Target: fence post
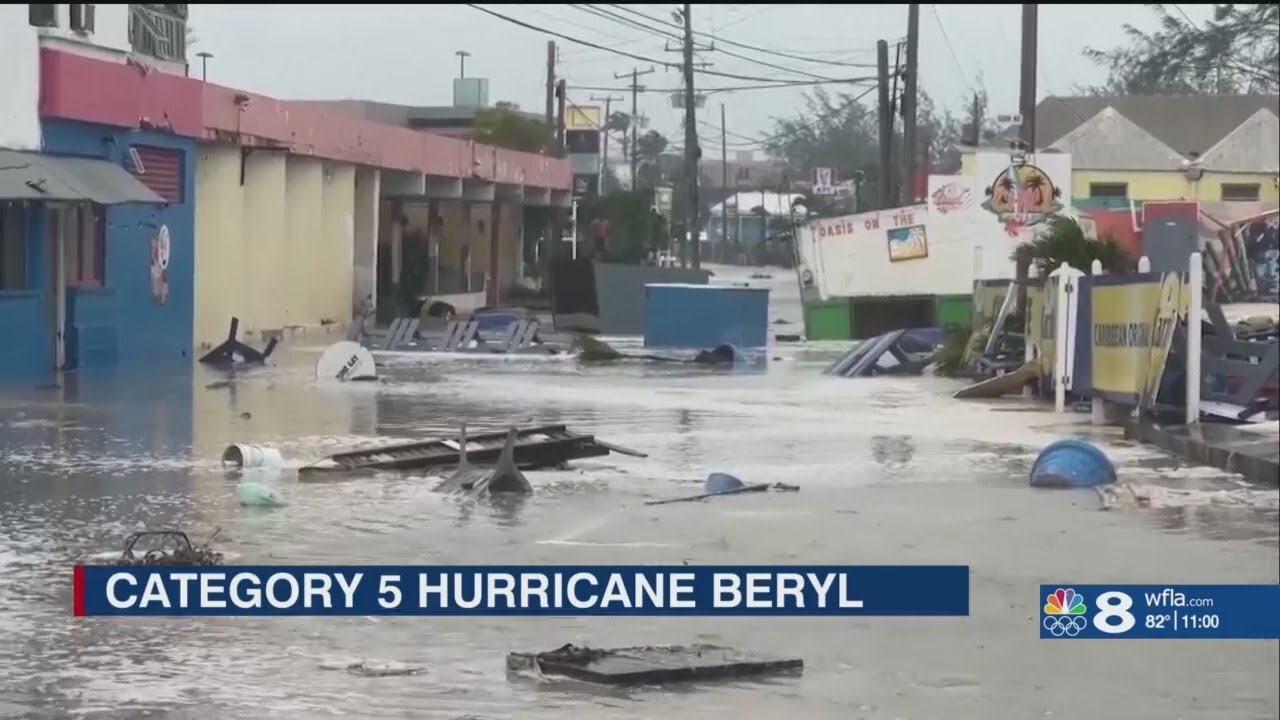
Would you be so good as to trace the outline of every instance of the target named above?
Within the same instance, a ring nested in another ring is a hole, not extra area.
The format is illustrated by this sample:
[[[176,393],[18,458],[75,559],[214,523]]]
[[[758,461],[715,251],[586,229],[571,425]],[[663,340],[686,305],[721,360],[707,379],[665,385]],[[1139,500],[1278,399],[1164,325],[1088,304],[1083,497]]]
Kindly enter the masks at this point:
[[[1067,347],[1066,338],[1069,331],[1068,324],[1069,294],[1068,286],[1071,279],[1068,273],[1069,265],[1064,261],[1058,271],[1054,273],[1057,277],[1055,316],[1055,374],[1054,378],[1055,394],[1055,413],[1065,413],[1065,405],[1067,365]]]
[[[1201,373],[1202,351],[1203,280],[1202,257],[1200,252],[1193,252],[1189,259],[1189,278],[1190,294],[1187,318],[1186,392],[1186,423],[1190,425],[1198,423],[1200,416],[1200,403],[1202,383]]]
[[[1106,417],[1104,400],[1090,387],[1091,401],[1091,425],[1106,425]],[[1101,261],[1097,259],[1092,261],[1091,270],[1091,274],[1096,277],[1104,274]],[[1091,345],[1090,350],[1090,356],[1094,350]]]
[[[1150,259],[1144,255],[1140,257],[1138,264],[1138,273],[1150,273]]]

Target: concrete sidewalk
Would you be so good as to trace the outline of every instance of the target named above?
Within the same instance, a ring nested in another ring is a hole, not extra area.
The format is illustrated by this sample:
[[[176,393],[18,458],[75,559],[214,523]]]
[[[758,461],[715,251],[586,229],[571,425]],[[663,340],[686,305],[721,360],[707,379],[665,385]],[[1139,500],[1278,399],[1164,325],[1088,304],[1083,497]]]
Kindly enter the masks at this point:
[[[1151,444],[1189,461],[1240,474],[1249,481],[1272,486],[1280,485],[1280,445],[1274,435],[1262,434],[1226,424],[1200,424],[1196,426],[1163,426],[1133,421],[1125,425],[1125,438]]]

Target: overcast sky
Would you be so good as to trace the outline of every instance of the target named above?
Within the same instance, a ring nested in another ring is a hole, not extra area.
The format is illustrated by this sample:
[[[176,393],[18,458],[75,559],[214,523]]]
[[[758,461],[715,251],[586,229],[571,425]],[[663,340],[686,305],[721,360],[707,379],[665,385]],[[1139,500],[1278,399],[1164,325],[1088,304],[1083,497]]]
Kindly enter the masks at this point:
[[[418,105],[450,105],[460,49],[468,52],[466,75],[490,79],[490,101],[509,100],[538,113],[544,108],[546,33],[517,26],[465,5],[192,5],[189,12],[197,40],[192,49],[193,74],[200,72],[196,51],[210,51],[209,81],[282,98],[357,98]],[[989,92],[992,113],[1018,111],[1020,6],[925,4],[920,11],[920,86],[945,106],[957,112],[979,86]],[[693,5],[694,29],[730,41],[788,54],[855,65],[875,62],[875,41],[905,37],[907,5]],[[1073,86],[1103,80],[1105,72],[1081,55],[1084,46],[1110,47],[1123,41],[1123,23],[1152,29],[1155,15],[1142,5],[1040,5],[1038,96],[1070,94]],[[679,61],[673,40],[593,14],[581,8],[594,8],[653,25],[614,6],[493,4],[484,7],[532,25],[650,59],[658,70],[640,80],[652,88],[679,88],[680,72],[660,65]],[[712,94],[699,116],[719,128],[720,103],[726,105],[729,152],[749,148],[772,127],[771,117],[794,115],[802,106],[803,89],[787,88]],[[716,50],[697,53],[712,71],[761,78],[851,78],[874,74],[873,68],[800,61],[716,41]],[[557,39],[561,56],[558,73],[569,81],[571,103],[590,104],[592,95],[627,95],[626,82],[613,76],[652,64]],[[677,110],[659,92],[640,95],[640,111],[656,129],[674,140],[682,139]],[[694,86],[710,88],[754,83],[742,80],[698,74]],[[675,5],[627,5],[651,17],[670,21]],[[718,130],[702,126],[704,152],[718,152]],[[1212,5],[1180,6],[1195,21],[1210,17]],[[614,92],[579,90],[574,87],[618,88]],[[725,50],[780,68],[730,56]]]

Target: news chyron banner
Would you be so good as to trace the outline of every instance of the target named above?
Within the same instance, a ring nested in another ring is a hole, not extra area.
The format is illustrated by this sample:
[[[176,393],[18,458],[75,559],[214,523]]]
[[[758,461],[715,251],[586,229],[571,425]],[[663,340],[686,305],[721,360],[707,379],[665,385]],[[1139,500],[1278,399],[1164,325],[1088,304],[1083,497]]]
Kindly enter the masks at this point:
[[[869,616],[967,616],[969,612],[969,570],[967,566],[630,566],[519,566],[351,567],[295,566],[144,567],[82,566],[73,571],[73,613],[77,616],[468,616],[520,615],[535,616],[708,616],[719,615],[764,616],[860,615]]]
[[[1040,590],[1040,638],[1048,639],[1280,639],[1280,585],[1189,585],[1167,586],[1135,585],[1041,585]]]

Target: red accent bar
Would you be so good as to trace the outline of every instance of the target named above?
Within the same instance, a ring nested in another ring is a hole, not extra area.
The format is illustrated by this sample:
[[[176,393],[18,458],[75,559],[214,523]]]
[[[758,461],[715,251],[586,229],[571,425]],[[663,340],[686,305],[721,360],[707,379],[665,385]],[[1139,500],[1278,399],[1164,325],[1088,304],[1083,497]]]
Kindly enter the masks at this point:
[[[84,568],[81,566],[75,566],[73,570],[73,616],[77,617],[81,617],[85,616],[84,600]]]

